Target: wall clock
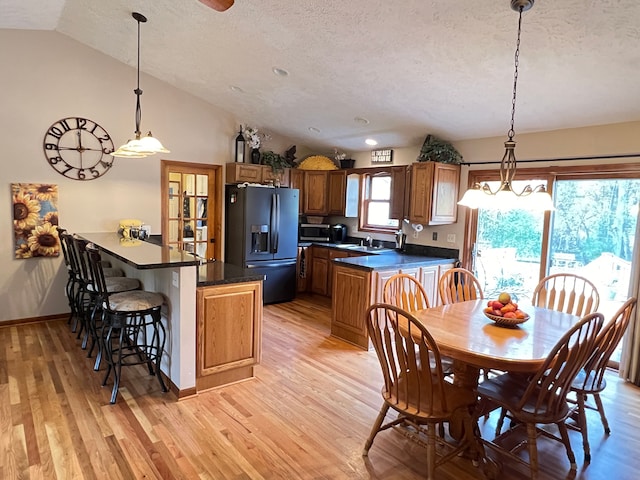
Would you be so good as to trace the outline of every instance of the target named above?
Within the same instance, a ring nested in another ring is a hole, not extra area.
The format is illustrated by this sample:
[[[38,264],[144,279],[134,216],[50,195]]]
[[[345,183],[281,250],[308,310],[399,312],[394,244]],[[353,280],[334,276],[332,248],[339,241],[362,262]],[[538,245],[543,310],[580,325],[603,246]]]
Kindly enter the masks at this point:
[[[93,180],[103,175],[112,167],[113,159],[109,154],[115,150],[111,137],[103,127],[91,120],[80,117],[68,117],[55,122],[46,132],[43,144],[45,155],[50,165],[59,173],[71,179],[78,180]]]

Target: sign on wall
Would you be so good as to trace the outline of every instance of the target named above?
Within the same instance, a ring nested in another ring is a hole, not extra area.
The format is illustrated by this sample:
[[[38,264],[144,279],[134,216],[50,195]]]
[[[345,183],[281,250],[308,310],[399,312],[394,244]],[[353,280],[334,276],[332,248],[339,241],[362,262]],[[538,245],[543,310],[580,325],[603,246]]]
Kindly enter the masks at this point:
[[[384,149],[380,150],[371,150],[371,164],[390,164],[393,162],[392,157],[393,151],[390,149]]]
[[[36,257],[57,257],[60,253],[60,242],[57,229],[58,223],[58,186],[50,184],[15,183],[11,185],[12,196],[15,258],[22,259]]]

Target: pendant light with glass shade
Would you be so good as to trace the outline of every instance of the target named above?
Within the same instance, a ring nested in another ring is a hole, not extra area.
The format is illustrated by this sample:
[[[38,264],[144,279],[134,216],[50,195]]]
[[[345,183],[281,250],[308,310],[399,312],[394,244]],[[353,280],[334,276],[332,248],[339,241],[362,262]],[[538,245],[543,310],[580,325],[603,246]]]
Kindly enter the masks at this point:
[[[150,130],[146,136],[142,137],[140,129],[141,115],[141,111],[140,98],[143,92],[140,88],[140,23],[144,23],[148,20],[145,16],[137,12],[133,12],[132,16],[137,22],[138,29],[137,72],[137,88],[133,91],[136,95],[136,108],[135,119],[136,123],[135,138],[127,141],[127,143],[121,146],[115,151],[111,155],[115,157],[132,158],[142,158],[159,153],[171,153],[161,143],[159,140],[152,136]]]
[[[510,128],[508,132],[508,139],[505,143],[505,152],[500,164],[500,184],[497,190],[493,191],[487,183],[481,185],[477,183],[467,190],[458,204],[474,209],[478,208],[491,209],[525,209],[543,211],[554,210],[553,202],[544,185],[538,185],[534,188],[527,184],[519,194],[513,190],[513,184],[516,171],[516,160],[514,151],[516,143],[513,139],[515,135],[514,126],[519,59],[522,13],[530,9],[534,5],[534,0],[510,0],[511,8],[519,13],[517,40],[515,54],[515,66]]]

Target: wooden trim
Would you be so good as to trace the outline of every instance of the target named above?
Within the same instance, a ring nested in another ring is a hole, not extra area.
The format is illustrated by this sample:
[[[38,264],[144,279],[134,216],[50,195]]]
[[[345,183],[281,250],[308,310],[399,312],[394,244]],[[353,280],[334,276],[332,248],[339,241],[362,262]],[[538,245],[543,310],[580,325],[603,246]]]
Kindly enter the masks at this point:
[[[70,312],[65,313],[55,314],[36,317],[30,317],[5,321],[0,322],[0,327],[7,327],[19,325],[36,323],[52,321],[64,320],[69,318]]]

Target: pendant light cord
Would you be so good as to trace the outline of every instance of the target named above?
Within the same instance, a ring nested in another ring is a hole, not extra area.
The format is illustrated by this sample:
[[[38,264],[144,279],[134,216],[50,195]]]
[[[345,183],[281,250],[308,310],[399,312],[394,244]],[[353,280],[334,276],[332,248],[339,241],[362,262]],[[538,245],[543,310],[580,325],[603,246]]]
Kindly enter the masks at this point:
[[[519,6],[519,12],[518,29],[516,47],[514,58],[515,69],[514,72],[513,89],[512,104],[510,128],[508,134],[509,141],[512,141],[514,136],[515,136],[514,125],[515,112],[518,74],[519,58],[520,48],[521,26],[522,18],[523,6]]]
[[[135,115],[136,131],[135,129],[136,138],[139,139],[141,135],[140,127],[141,119],[141,105],[140,98],[143,92],[140,88],[140,22],[146,22],[146,17],[136,12],[135,11],[132,15],[137,22],[138,27],[137,48],[137,87],[134,91],[136,98],[136,110]]]

